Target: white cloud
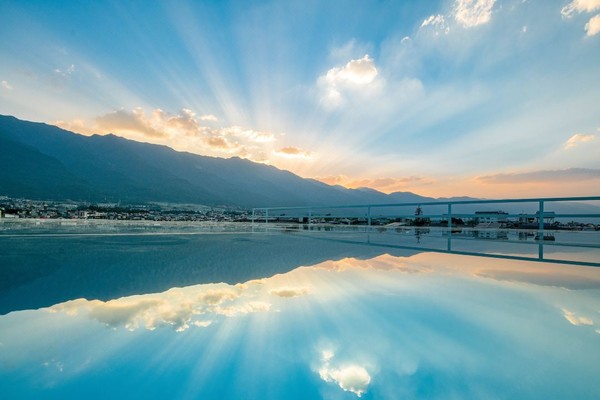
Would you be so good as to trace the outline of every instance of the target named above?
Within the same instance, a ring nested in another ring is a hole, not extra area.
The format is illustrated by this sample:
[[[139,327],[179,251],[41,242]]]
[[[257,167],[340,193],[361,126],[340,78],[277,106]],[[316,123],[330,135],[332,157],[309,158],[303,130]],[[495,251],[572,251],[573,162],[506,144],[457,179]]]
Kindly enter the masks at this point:
[[[256,131],[251,129],[245,129],[238,126],[234,126],[222,129],[221,132],[223,134],[229,135],[245,139],[251,142],[260,143],[267,143],[275,141],[276,139],[274,134],[269,132]]]
[[[198,118],[203,121],[207,121],[218,122],[218,118],[215,116],[211,114],[206,114],[208,115],[203,115]]]
[[[365,187],[373,189],[386,193],[390,193],[400,191],[405,191],[414,188],[432,184],[435,182],[432,178],[416,176],[398,177],[389,177],[373,179],[367,178],[354,179],[344,175],[330,175],[332,176],[317,177],[313,178],[329,185],[340,185],[349,188],[363,188]]]
[[[376,82],[378,72],[373,59],[366,54],[363,58],[350,60],[347,64],[342,67],[334,67],[327,71],[327,73],[319,78],[317,83],[322,92],[321,101],[326,107],[334,108],[342,105],[345,101],[345,92],[351,92],[358,94],[370,85]]]
[[[0,83],[0,86],[4,89],[8,90],[12,90],[13,88],[13,86],[7,81],[6,80],[2,80]]]
[[[515,184],[551,182],[570,182],[600,179],[600,169],[573,168],[558,170],[546,170],[516,173],[501,173],[493,175],[476,177],[476,180],[482,183],[491,184]]]
[[[154,118],[152,119],[147,118],[143,108],[137,108],[130,112],[123,109],[111,112],[96,118],[96,125],[101,132],[121,134],[119,133],[138,133],[151,138],[158,138],[167,136],[163,126],[153,123],[153,119],[159,119],[163,118],[163,111],[158,109],[152,114]]]
[[[447,34],[450,32],[450,28],[445,19],[444,15],[437,14],[439,15],[432,15],[423,21],[420,27],[421,30],[425,28],[430,27],[435,29],[435,34],[437,35],[441,32]]]
[[[421,25],[421,27],[425,27],[431,25],[443,25],[445,22],[444,16],[439,14],[437,15],[432,15],[425,19]]]
[[[70,76],[75,72],[76,68],[74,64],[71,64],[70,66],[65,69],[61,69],[57,68],[54,70],[54,73],[64,78],[68,78]]]
[[[325,81],[329,84],[335,85],[344,84],[365,85],[371,83],[376,77],[378,73],[377,69],[374,64],[374,60],[367,55],[363,57],[364,58],[351,60],[343,67],[338,67],[330,69],[325,76]]]
[[[565,149],[569,149],[574,147],[581,143],[588,142],[594,140],[597,136],[593,134],[574,134],[569,138],[565,144]]]
[[[311,157],[311,153],[303,150],[299,148],[289,146],[291,147],[285,147],[273,152],[275,155],[288,158],[309,158]]]
[[[345,365],[338,368],[334,367],[331,367],[330,363],[334,356],[333,352],[329,350],[322,351],[322,360],[323,364],[318,372],[321,379],[329,383],[334,382],[345,391],[348,391],[353,393],[360,397],[365,393],[371,381],[371,377],[366,369],[360,365],[352,364]]]
[[[237,126],[228,126],[222,127],[216,126],[218,119],[212,114],[198,115],[193,110],[186,108],[181,109],[178,113],[171,113],[158,108],[147,112],[141,106],[130,111],[123,109],[116,110],[97,117],[90,122],[83,119],[75,119],[71,121],[55,121],[54,124],[64,129],[87,135],[112,133],[135,140],[142,140],[169,146],[177,150],[191,152],[205,155],[226,157],[237,156],[260,162],[268,161],[266,155],[272,152],[271,144],[277,141],[278,135],[269,132]],[[310,152],[302,151],[295,154],[291,151],[283,150],[281,155],[289,157],[310,157]]]
[[[587,36],[593,36],[599,33],[600,31],[600,14],[598,14],[590,19],[586,25],[585,24],[585,29]]]
[[[561,13],[563,17],[568,18],[572,17],[575,13],[588,12],[588,13],[600,8],[600,0],[574,0],[562,8]]]
[[[454,18],[465,27],[472,27],[484,24],[490,21],[493,7],[495,3],[495,0],[456,0],[454,6]]]

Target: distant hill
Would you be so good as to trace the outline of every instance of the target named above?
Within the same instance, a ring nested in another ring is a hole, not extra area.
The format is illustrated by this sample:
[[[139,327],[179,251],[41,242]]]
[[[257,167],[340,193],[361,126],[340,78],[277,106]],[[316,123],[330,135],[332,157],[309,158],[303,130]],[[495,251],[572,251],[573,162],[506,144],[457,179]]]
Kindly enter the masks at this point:
[[[409,192],[398,192],[387,194],[368,188],[348,189],[341,186],[333,186],[311,179],[304,179],[288,171],[236,157],[225,159],[175,151],[169,147],[133,141],[110,134],[86,136],[67,131],[51,125],[20,120],[14,117],[0,115],[0,195],[36,199],[136,203],[158,202],[189,203],[220,206],[258,207],[415,203],[455,200],[474,200],[467,197],[436,199],[422,196]],[[600,213],[600,207],[580,203],[558,204],[550,206],[551,211],[572,213],[585,212]],[[454,212],[473,212],[477,210],[501,210],[520,213],[523,205],[485,205],[462,206]],[[426,213],[444,213],[445,207],[438,206],[425,209]]]
[[[410,193],[396,193],[389,195],[370,189],[348,189],[338,186],[331,186],[315,180],[302,178],[288,171],[238,158],[217,158],[176,151],[168,147],[138,142],[113,135],[82,136],[50,125],[25,121],[9,116],[0,116],[0,195],[38,199],[68,199],[81,201],[164,202],[241,206],[242,207],[381,203],[435,200]]]

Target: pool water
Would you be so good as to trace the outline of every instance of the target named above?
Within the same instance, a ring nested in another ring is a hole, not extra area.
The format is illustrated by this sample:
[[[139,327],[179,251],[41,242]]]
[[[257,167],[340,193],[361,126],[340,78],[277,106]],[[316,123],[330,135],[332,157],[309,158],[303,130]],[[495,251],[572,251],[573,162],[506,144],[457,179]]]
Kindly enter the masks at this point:
[[[269,232],[143,235],[0,236],[3,282],[0,287],[0,392],[5,399],[126,398],[237,399],[466,399],[600,399],[600,269],[585,264],[600,260],[598,248],[588,235],[579,255],[571,245],[566,251],[546,249],[546,254],[573,254],[575,261],[546,262],[518,259],[531,248],[505,249],[506,243],[462,242],[459,254],[448,251],[441,235],[413,236],[388,232]]]

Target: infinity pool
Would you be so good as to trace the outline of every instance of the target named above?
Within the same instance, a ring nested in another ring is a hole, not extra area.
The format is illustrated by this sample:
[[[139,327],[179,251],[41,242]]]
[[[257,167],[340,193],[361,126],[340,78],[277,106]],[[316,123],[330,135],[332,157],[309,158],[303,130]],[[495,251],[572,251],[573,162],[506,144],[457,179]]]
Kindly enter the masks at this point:
[[[595,399],[600,397],[600,269],[592,266],[600,260],[598,236],[559,235],[552,244],[543,244],[543,254],[556,262],[536,261],[541,245],[533,240],[456,240],[439,232],[394,231],[310,232],[283,229],[264,232],[232,230],[191,232],[169,229],[160,234],[128,230],[120,226],[113,232],[5,230],[0,236],[1,255],[0,314],[0,392],[5,399],[126,398],[237,399],[467,399]],[[563,243],[584,243],[580,246],[559,246]]]

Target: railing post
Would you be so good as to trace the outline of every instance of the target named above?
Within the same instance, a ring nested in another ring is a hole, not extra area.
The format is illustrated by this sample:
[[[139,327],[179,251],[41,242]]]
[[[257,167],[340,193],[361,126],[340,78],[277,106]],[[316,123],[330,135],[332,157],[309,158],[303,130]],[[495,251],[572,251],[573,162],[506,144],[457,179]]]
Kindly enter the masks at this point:
[[[367,212],[368,216],[368,225],[370,228],[371,224],[371,208],[370,205],[367,209],[368,213]]]
[[[449,203],[448,206],[448,221],[447,225],[451,235],[452,219],[452,204]]]
[[[252,214],[251,221],[253,225],[255,221],[255,208],[252,208]]]
[[[539,211],[538,209],[539,217],[539,225],[538,223],[539,235],[541,236],[540,240],[543,239],[544,223],[544,201],[540,199],[539,204]]]
[[[543,259],[543,255],[544,233],[544,201],[540,199],[539,203],[539,207],[538,214],[539,212],[538,231],[538,257],[540,260]]]
[[[268,208],[266,208],[265,211],[265,225],[266,223],[265,227],[268,223],[268,214],[269,216]]]
[[[312,226],[312,210],[313,209],[309,208],[308,216],[308,220],[309,230],[311,230]]]

